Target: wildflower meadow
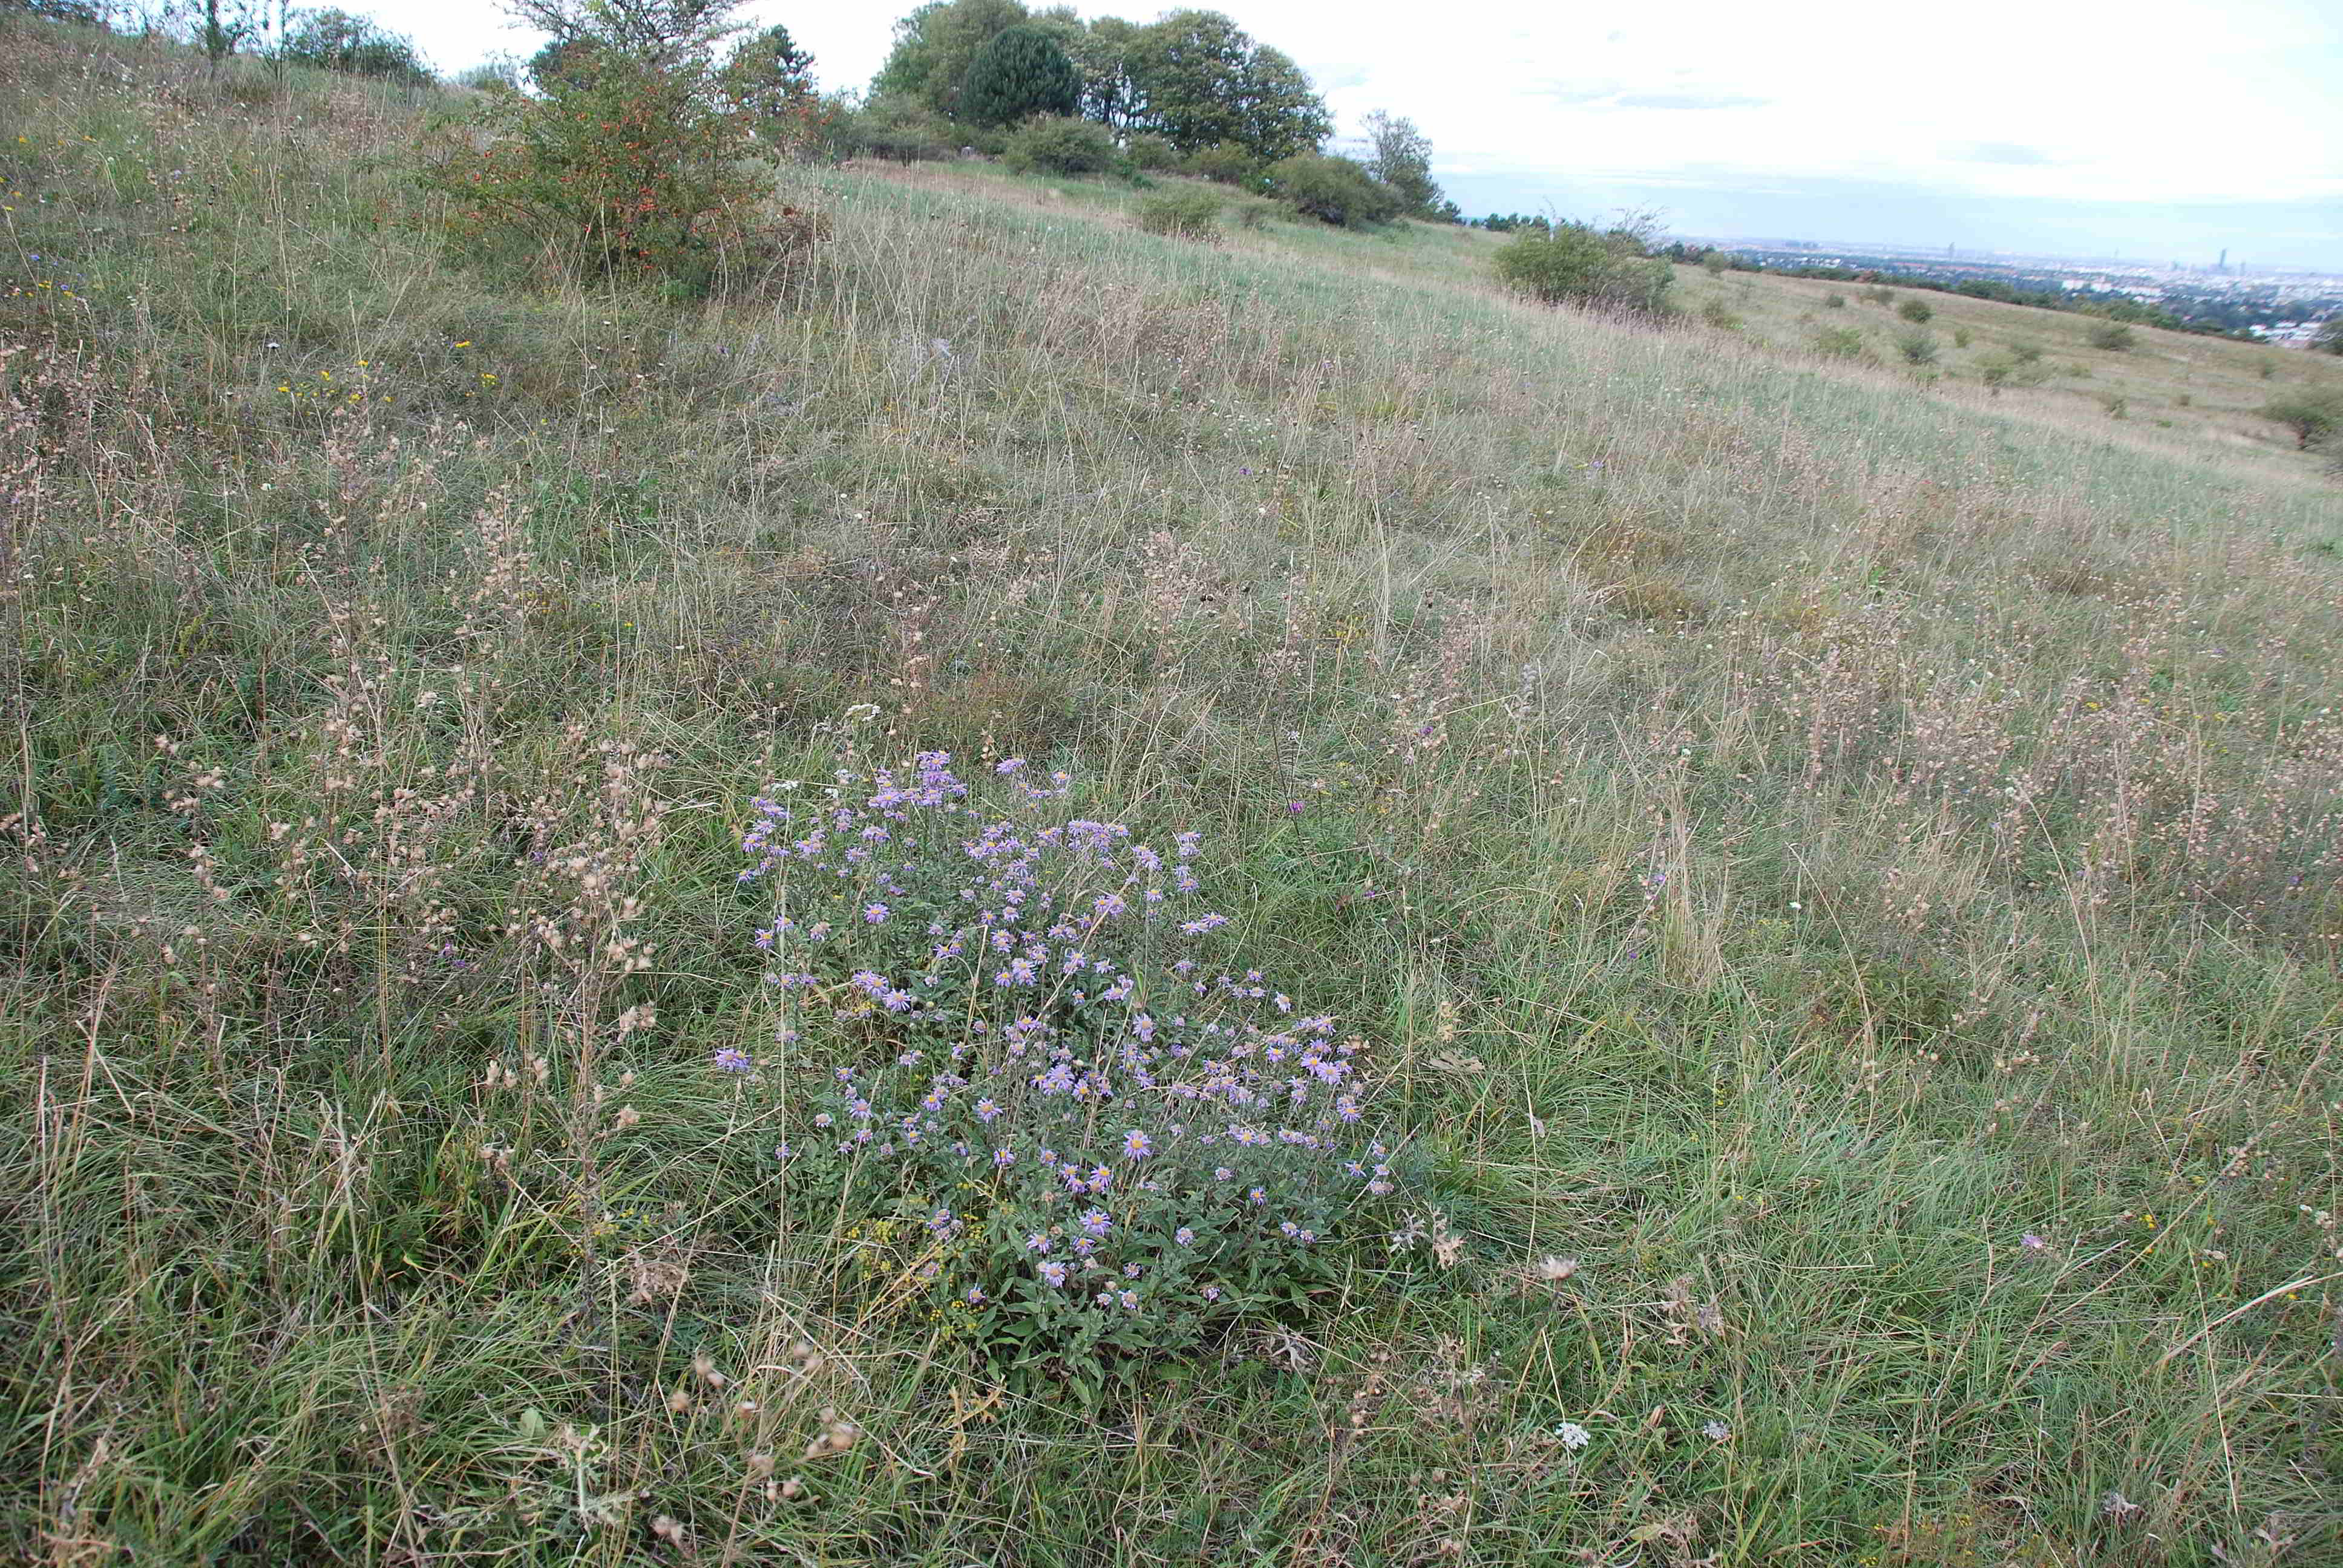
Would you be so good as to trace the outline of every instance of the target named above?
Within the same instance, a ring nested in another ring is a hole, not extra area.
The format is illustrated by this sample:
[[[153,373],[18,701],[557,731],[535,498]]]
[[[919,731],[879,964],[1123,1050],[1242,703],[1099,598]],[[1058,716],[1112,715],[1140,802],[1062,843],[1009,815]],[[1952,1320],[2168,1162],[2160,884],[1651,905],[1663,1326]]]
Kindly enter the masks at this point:
[[[1929,364],[1875,351],[1901,326],[1813,282],[1677,274],[1674,317],[1546,306],[1499,286],[1490,236],[1412,221],[1345,231],[1264,206],[1164,225],[1157,186],[986,164],[726,162],[656,236],[514,236],[448,184],[499,146],[462,89],[236,58],[0,11],[0,1559],[40,1564],[2324,1564],[2341,1560],[2343,980],[2343,490],[2255,407],[2343,375],[2327,357],[2154,330],[2096,349],[2078,317],[1946,296]],[[663,246],[691,262],[680,282],[628,259]]]

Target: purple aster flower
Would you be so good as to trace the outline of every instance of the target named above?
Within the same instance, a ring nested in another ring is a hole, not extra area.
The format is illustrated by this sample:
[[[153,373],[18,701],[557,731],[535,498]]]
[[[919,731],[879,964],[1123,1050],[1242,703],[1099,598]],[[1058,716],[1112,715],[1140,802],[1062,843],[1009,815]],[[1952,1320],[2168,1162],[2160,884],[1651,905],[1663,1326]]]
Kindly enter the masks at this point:
[[[728,1047],[718,1050],[713,1055],[712,1065],[719,1071],[734,1074],[744,1074],[753,1070],[753,1060],[748,1053],[736,1048]]]
[[[1079,1216],[1079,1223],[1089,1236],[1102,1239],[1107,1235],[1111,1226],[1111,1216],[1104,1210],[1095,1208],[1085,1211]]]
[[[1182,1246],[1187,1246],[1193,1242],[1195,1234],[1192,1228],[1182,1226],[1176,1231],[1173,1238],[1176,1243]]]
[[[889,918],[890,912],[888,906],[881,902],[873,902],[865,907],[862,912],[864,920],[869,924],[874,926],[885,923]]]
[[[1153,1144],[1146,1133],[1134,1128],[1126,1132],[1123,1141],[1123,1148],[1126,1158],[1134,1161],[1147,1158],[1153,1151]]]

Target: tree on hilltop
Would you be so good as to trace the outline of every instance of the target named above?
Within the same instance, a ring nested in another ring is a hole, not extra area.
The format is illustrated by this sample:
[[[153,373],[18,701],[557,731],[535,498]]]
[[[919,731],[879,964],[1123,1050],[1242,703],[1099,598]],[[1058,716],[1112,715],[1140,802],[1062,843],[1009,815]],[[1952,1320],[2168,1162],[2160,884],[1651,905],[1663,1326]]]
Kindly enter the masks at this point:
[[[1431,174],[1432,143],[1410,120],[1378,110],[1366,116],[1365,126],[1372,150],[1364,164],[1374,178],[1392,190],[1408,216],[1429,218],[1439,216],[1443,195]]]
[[[976,56],[997,34],[1031,19],[1026,6],[1018,0],[932,0],[897,21],[892,49],[871,83],[871,96],[909,99],[946,116],[960,116],[960,88]]]
[[[1257,43],[1224,14],[1192,10],[1172,13],[1140,31],[1133,42],[1132,74],[1146,97],[1143,128],[1157,130],[1185,153],[1227,142],[1242,147],[1265,163],[1312,151],[1332,132],[1332,117],[1305,75],[1284,53]]]
[[[1258,43],[1222,13],[1179,10],[1142,27],[1110,15],[1085,23],[1070,5],[1031,14],[1021,0],[933,0],[898,20],[893,48],[870,85],[873,98],[918,105],[953,120],[993,124],[1005,110],[989,100],[980,107],[970,95],[972,69],[996,38],[1014,28],[1043,35],[1071,63],[1077,85],[1073,112],[1119,132],[1161,135],[1182,155],[1225,144],[1243,150],[1257,166],[1314,151],[1332,130],[1332,118],[1306,76],[1287,55]]]
[[[1058,7],[1036,19],[1038,24],[1049,27],[1082,76],[1080,114],[1118,131],[1145,128],[1146,95],[1137,77],[1135,62],[1137,41],[1143,28],[1121,18],[1103,15],[1084,25],[1070,7]]]
[[[1006,126],[1035,115],[1071,117],[1081,105],[1082,81],[1077,67],[1052,36],[1039,27],[1021,24],[1005,28],[989,40],[971,61],[959,92],[963,116],[978,126]]]
[[[775,25],[745,40],[725,65],[722,75],[725,92],[744,109],[765,118],[782,116],[814,97],[816,91],[812,56],[795,43],[785,25]]]
[[[662,65],[711,54],[722,40],[741,29],[732,16],[741,0],[506,0],[505,10],[516,20],[550,35],[557,43],[577,41]]]
[[[429,81],[431,73],[409,39],[388,31],[370,18],[331,8],[302,13],[283,41],[279,55],[288,62],[351,74],[414,82]]]

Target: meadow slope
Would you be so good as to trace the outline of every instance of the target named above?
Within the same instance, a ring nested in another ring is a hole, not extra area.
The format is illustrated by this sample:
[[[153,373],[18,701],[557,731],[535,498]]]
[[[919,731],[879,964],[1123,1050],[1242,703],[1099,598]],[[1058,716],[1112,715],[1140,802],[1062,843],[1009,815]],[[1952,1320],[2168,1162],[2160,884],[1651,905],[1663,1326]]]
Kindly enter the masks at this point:
[[[0,1556],[49,1563],[2327,1563],[2342,1553],[2337,1038],[2343,1030],[2343,493],[2280,443],[2136,387],[2129,417],[1810,357],[1780,279],[1736,330],[1653,327],[1528,307],[1487,285],[1474,236],[1410,227],[1363,238],[1278,224],[1205,247],[1131,230],[1116,193],[959,171],[787,170],[789,247],[706,302],[464,249],[413,180],[417,106],[317,75],[206,71],[181,52],[13,23],[0,36],[0,453],[9,760],[0,789],[0,1024],[10,1101],[0,1151]],[[739,874],[756,797],[920,750],[1064,770],[1074,807],[1164,843],[1190,831],[1221,911],[1207,963],[1252,970],[1362,1040],[1407,1250],[1362,1242],[1312,1292],[1091,1397],[983,1373],[970,1315],[926,1288],[931,1251],[830,1221],[775,1149],[818,1137],[805,1085],[889,1034],[870,1004],[789,1015],[752,940],[775,905]],[[2144,363],[2258,381],[2252,349],[2147,335]]]

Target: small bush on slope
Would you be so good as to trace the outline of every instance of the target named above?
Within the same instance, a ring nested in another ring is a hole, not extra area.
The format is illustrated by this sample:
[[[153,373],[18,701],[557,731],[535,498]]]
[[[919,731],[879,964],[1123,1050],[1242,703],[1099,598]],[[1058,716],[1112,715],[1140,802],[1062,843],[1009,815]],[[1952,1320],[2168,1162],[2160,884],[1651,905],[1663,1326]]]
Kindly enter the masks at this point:
[[[673,66],[623,51],[583,47],[564,68],[541,79],[542,95],[489,94],[467,114],[439,124],[428,137],[427,184],[450,199],[459,228],[476,239],[510,236],[580,252],[597,270],[652,272],[704,291],[725,256],[753,236],[757,199],[766,187],[753,168],[755,116],[724,98],[711,73],[689,64]]]
[[[1645,256],[1631,239],[1602,234],[1584,225],[1563,223],[1546,231],[1525,229],[1518,232],[1498,251],[1494,263],[1499,279],[1544,303],[1584,305],[1653,315],[1663,309],[1673,279],[1666,262]]]
[[[1122,157],[1108,128],[1088,120],[1061,116],[1037,116],[1020,126],[1008,139],[1006,157],[1012,168],[1070,176],[1107,172],[1119,166]]]
[[[1191,239],[1209,239],[1216,236],[1216,219],[1224,203],[1222,196],[1210,190],[1184,189],[1157,193],[1140,202],[1135,217],[1139,226],[1150,233]]]

